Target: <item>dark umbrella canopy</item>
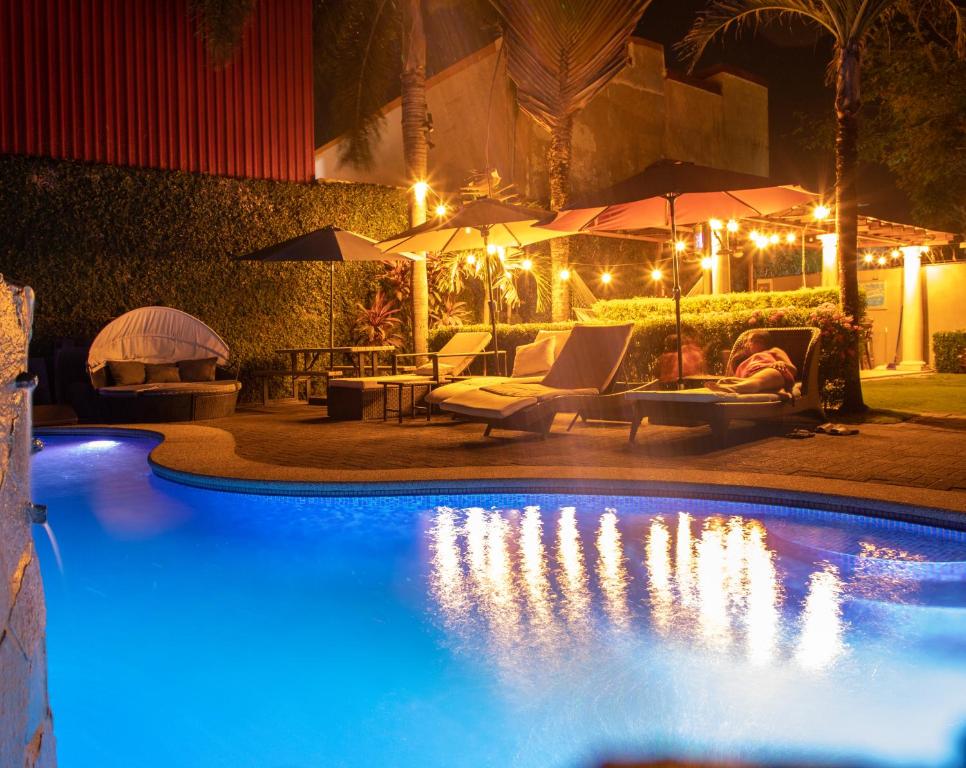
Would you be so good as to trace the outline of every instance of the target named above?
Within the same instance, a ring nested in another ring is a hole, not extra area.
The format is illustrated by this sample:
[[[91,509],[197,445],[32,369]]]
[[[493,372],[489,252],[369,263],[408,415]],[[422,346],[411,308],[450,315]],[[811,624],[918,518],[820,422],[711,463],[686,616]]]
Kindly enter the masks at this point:
[[[336,262],[365,262],[395,260],[412,260],[419,258],[413,254],[400,252],[388,254],[375,247],[375,240],[332,225],[324,227],[248,254],[233,257],[238,260],[248,260],[266,262],[308,262],[313,261],[330,262],[329,309],[329,346],[334,347],[334,266]]]
[[[251,260],[267,262],[316,261],[339,262],[377,261],[412,259],[417,258],[410,253],[398,253],[388,254],[375,247],[376,240],[330,225],[236,258],[242,260]]]

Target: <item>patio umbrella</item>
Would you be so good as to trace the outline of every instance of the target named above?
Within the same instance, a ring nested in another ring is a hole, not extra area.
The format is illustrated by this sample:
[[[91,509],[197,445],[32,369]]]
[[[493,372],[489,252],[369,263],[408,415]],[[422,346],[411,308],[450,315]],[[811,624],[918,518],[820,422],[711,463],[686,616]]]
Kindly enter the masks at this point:
[[[815,195],[799,187],[778,183],[766,177],[712,168],[675,160],[662,160],[651,165],[643,171],[560,212],[552,222],[542,226],[558,231],[609,231],[651,228],[670,228],[672,244],[672,264],[678,363],[678,388],[683,387],[683,366],[681,340],[681,293],[678,252],[675,247],[677,225],[702,223],[712,218],[740,218],[766,215],[785,210],[813,199]]]
[[[505,203],[489,198],[481,198],[466,204],[449,215],[430,220],[411,229],[393,236],[377,244],[378,248],[387,253],[403,250],[441,253],[465,250],[484,250],[485,291],[490,317],[494,354],[499,351],[497,338],[495,304],[492,293],[492,284],[488,246],[509,247],[521,247],[573,232],[546,229],[535,225],[551,221],[553,213],[544,210]]]
[[[375,247],[375,240],[331,225],[324,227],[248,254],[234,257],[238,260],[248,260],[266,262],[300,262],[317,261],[330,262],[329,311],[330,347],[334,347],[334,269],[336,262],[362,262],[400,260],[416,260],[419,256],[406,252],[395,252],[389,255]]]

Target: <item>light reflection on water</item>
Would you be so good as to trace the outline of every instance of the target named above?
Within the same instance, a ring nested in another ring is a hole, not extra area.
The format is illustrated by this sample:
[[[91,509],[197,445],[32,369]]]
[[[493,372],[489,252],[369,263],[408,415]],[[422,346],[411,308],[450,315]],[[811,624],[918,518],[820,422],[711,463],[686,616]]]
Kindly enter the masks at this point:
[[[575,508],[566,506],[549,514],[531,506],[522,511],[438,508],[432,517],[430,586],[434,606],[448,631],[465,646],[482,644],[498,650],[502,667],[508,656],[519,655],[510,666],[516,669],[563,654],[606,634],[636,628],[713,653],[730,653],[760,667],[785,659],[809,671],[829,670],[848,652],[848,627],[843,617],[843,601],[849,596],[912,599],[916,586],[907,580],[901,585],[880,567],[882,559],[909,560],[907,553],[862,544],[851,582],[846,585],[837,566],[823,560],[808,564],[808,573],[797,577],[802,595],[786,606],[786,591],[765,523],[755,518],[711,516],[701,519],[681,511],[672,523],[661,516],[651,518],[636,540],[626,542],[617,510],[607,509],[598,516],[593,543],[583,541]],[[556,531],[555,546],[545,544],[545,518],[550,531]],[[634,570],[647,590],[634,590]],[[628,555],[628,547],[644,556],[636,561]],[[875,557],[876,566],[863,564]]]

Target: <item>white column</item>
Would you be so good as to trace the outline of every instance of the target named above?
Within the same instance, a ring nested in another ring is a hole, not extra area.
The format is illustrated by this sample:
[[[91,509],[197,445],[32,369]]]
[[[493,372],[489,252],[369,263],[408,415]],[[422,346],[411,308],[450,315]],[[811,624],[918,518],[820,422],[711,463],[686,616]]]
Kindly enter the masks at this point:
[[[921,248],[917,246],[907,246],[900,249],[903,255],[903,299],[901,319],[901,359],[899,370],[924,370],[927,366],[924,360],[923,337],[923,317],[921,254]]]
[[[723,254],[719,237],[728,237],[724,232],[711,232],[710,243],[710,255],[712,260],[711,279],[711,294],[729,293],[731,289],[730,280],[730,258],[726,252]]]
[[[837,234],[833,233],[817,235],[822,244],[822,287],[834,287],[838,285],[839,279],[838,271]]]

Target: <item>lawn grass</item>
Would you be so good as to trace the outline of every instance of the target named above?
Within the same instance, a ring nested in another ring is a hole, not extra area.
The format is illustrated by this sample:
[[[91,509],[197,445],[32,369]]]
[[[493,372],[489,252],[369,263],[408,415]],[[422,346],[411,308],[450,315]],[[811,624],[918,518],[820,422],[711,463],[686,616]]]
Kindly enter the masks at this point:
[[[926,413],[966,416],[966,374],[934,374],[929,376],[888,378],[863,381],[862,388],[865,402],[873,412],[872,416],[884,412],[889,415],[898,417]]]

